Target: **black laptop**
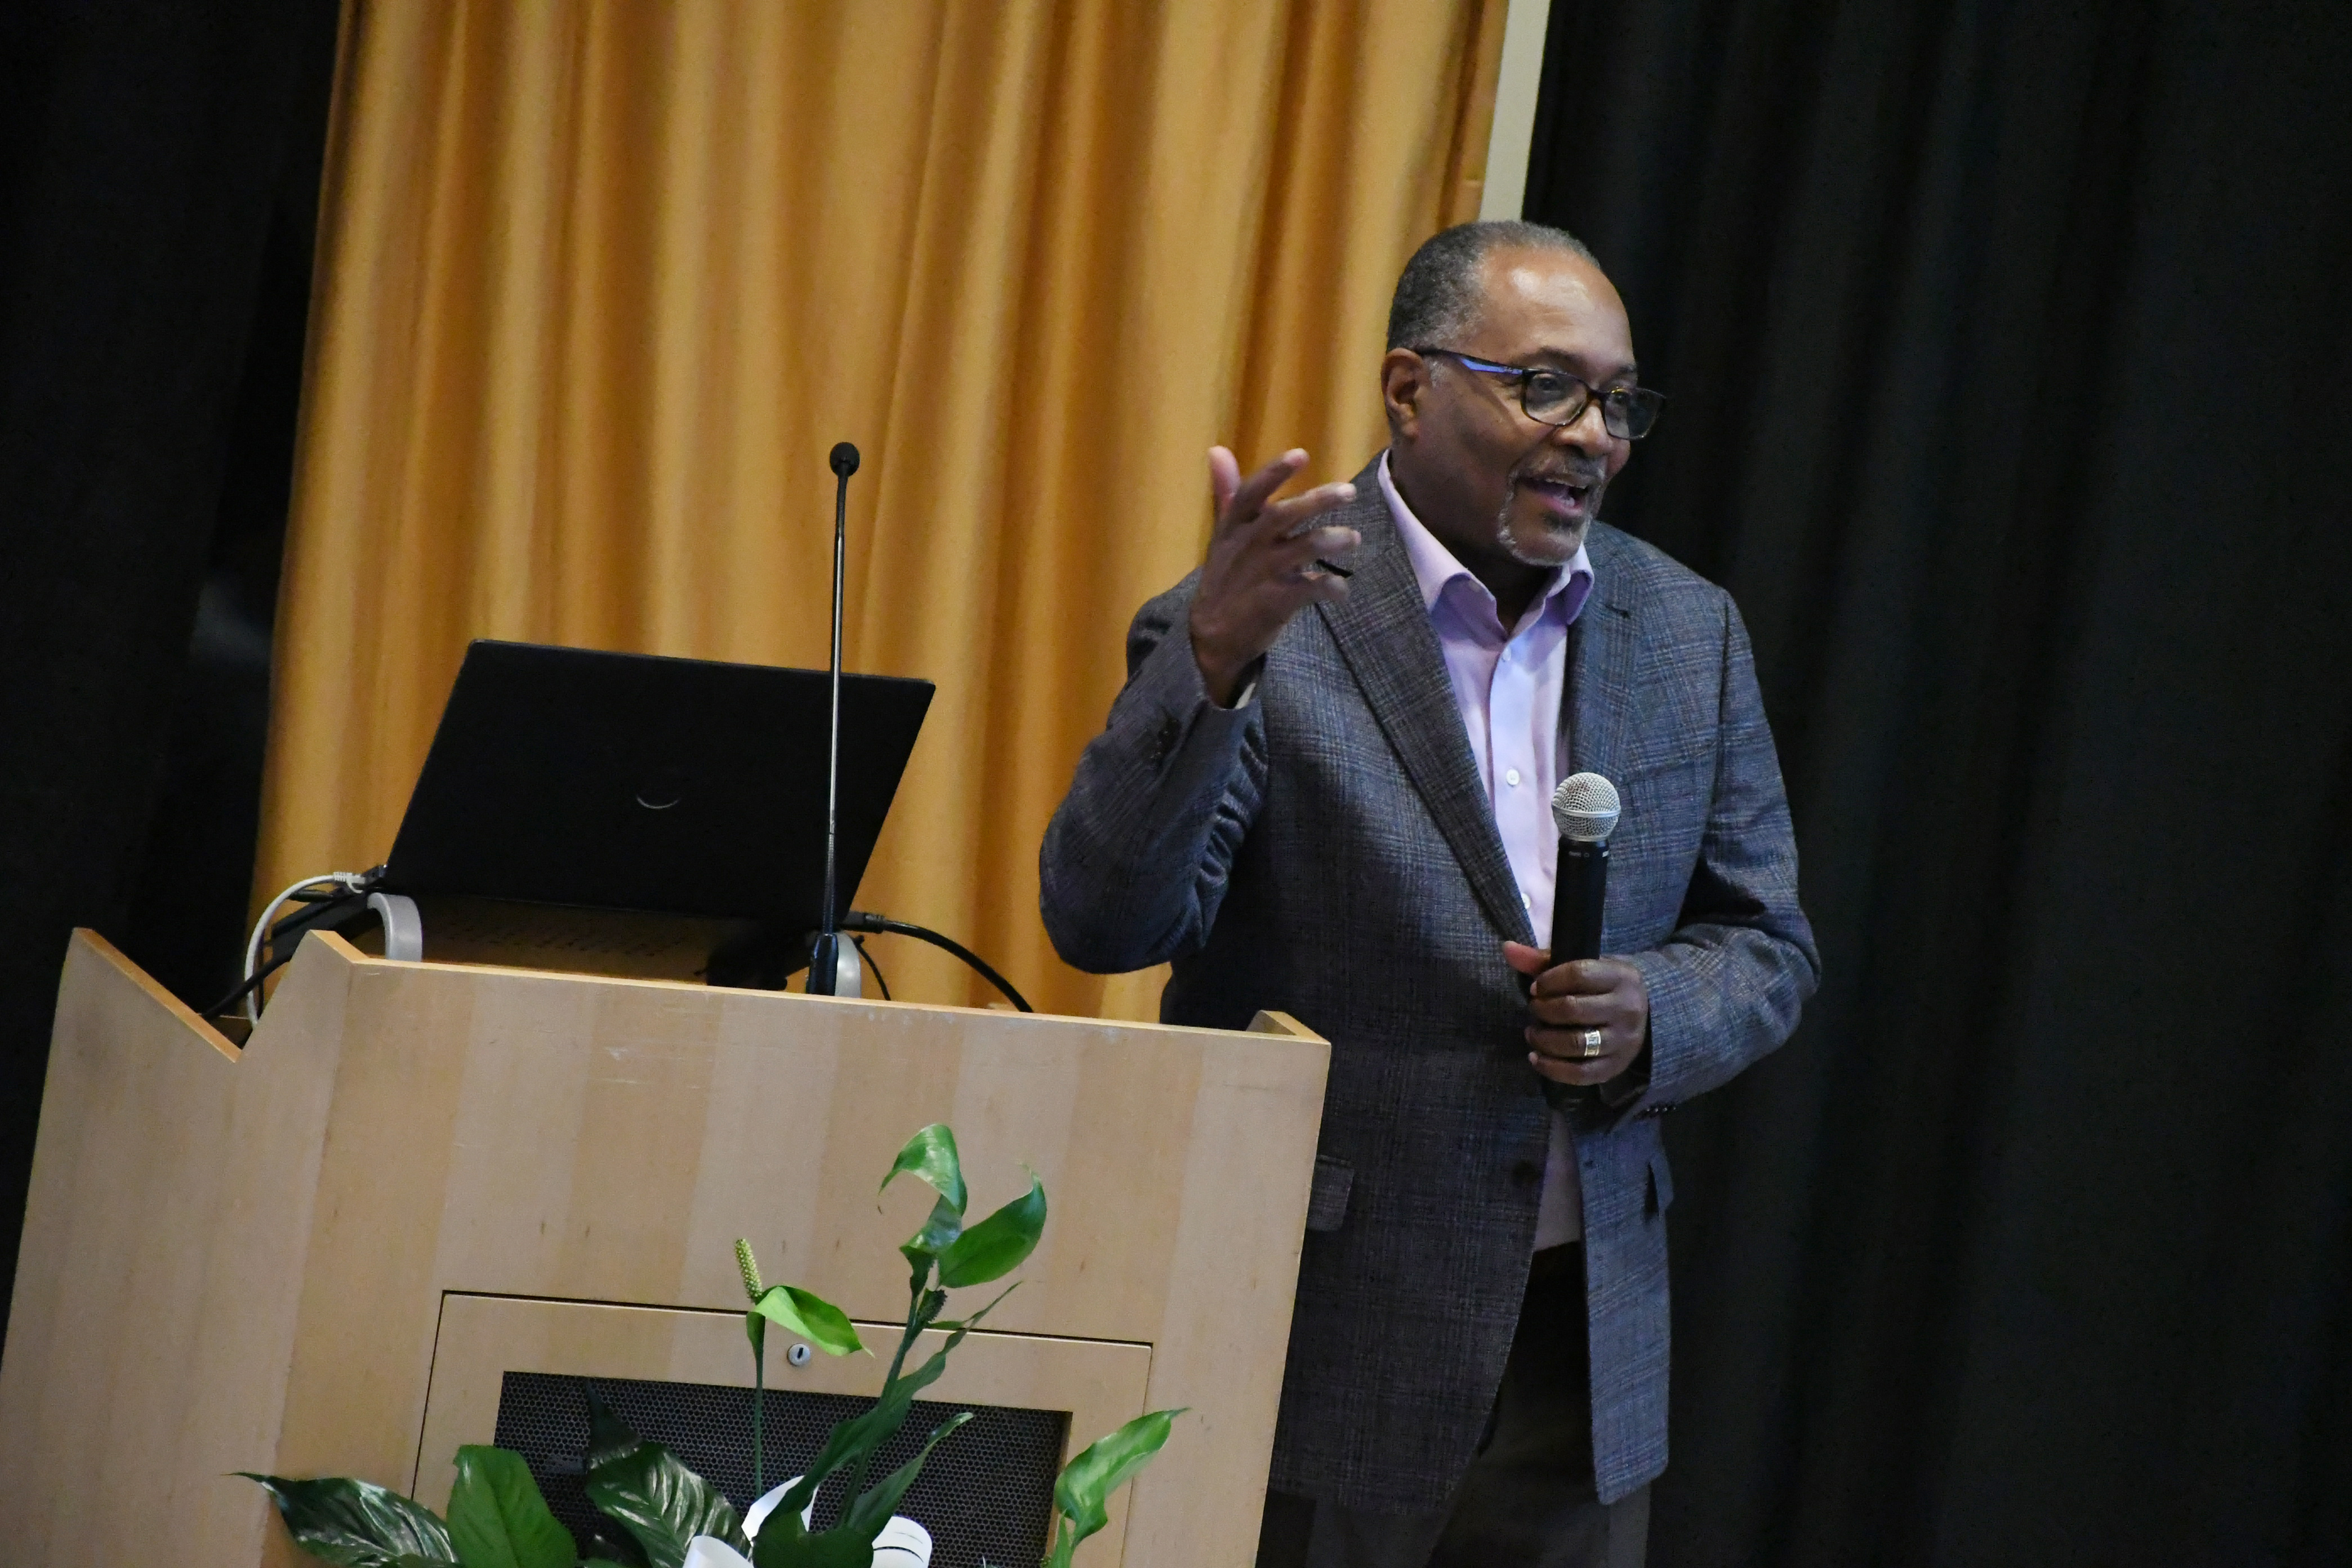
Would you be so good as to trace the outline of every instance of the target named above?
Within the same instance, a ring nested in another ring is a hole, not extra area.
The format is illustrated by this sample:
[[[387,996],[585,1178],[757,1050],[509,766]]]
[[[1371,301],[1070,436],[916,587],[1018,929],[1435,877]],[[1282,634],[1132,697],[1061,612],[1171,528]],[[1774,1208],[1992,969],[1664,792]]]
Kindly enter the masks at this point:
[[[816,928],[823,899],[830,678],[827,672],[483,640],[470,644],[387,863],[384,890],[767,922],[787,930]],[[928,680],[864,675],[843,676],[835,917],[849,909],[935,690]]]

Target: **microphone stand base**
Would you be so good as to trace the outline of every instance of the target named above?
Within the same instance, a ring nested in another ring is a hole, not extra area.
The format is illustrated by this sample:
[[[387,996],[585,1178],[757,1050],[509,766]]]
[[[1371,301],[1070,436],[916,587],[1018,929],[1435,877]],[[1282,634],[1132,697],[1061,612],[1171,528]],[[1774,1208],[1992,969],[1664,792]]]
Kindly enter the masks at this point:
[[[854,998],[862,996],[862,962],[856,943],[839,931],[814,933],[810,939],[811,952],[806,994]]]

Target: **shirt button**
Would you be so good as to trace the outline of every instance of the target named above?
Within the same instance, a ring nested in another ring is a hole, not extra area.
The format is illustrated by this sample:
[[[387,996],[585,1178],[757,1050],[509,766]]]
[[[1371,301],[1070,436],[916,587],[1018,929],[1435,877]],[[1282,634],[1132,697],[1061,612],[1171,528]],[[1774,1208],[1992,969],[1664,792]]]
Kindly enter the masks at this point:
[[[1521,784],[1521,774],[1516,768],[1507,769],[1505,775],[1506,781],[1508,785],[1516,787]]]

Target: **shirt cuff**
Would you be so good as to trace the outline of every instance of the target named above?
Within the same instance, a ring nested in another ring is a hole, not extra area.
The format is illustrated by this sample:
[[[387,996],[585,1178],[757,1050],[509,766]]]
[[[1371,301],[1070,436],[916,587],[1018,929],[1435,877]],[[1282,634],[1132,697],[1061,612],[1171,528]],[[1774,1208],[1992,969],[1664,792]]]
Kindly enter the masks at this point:
[[[1202,695],[1211,711],[1238,712],[1246,710],[1253,704],[1256,689],[1264,671],[1264,656],[1260,657],[1245,668],[1240,689],[1231,705],[1220,705],[1206,691],[1203,684]]]

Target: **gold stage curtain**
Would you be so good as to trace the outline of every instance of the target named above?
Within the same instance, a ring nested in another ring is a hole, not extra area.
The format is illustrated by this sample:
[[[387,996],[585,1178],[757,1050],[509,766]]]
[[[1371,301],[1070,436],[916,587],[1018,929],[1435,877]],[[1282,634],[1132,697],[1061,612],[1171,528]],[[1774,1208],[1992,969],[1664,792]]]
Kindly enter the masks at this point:
[[[851,489],[846,667],[931,679],[939,692],[857,903],[961,938],[1053,1012],[1151,1016],[1158,976],[1100,980],[1060,965],[1037,919],[1035,855],[1045,825],[1122,678],[1121,635],[1134,608],[1195,564],[1209,527],[1204,448],[1223,440],[1253,464],[1297,444],[1315,456],[1309,479],[1349,476],[1382,441],[1375,376],[1393,274],[1419,240],[1477,212],[1505,0],[865,0],[596,4],[359,2],[347,7],[326,184],[295,498],[286,560],[258,884],[383,858],[467,639],[479,636],[816,668],[826,662],[833,443],[854,439],[866,460]],[[876,946],[899,996],[963,1003],[993,994],[932,950],[885,939]]]

